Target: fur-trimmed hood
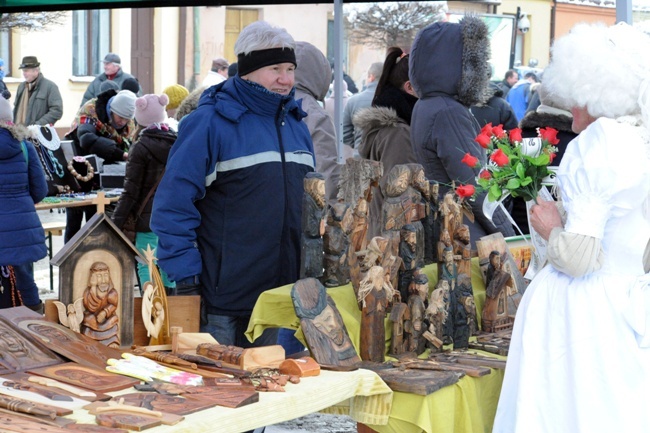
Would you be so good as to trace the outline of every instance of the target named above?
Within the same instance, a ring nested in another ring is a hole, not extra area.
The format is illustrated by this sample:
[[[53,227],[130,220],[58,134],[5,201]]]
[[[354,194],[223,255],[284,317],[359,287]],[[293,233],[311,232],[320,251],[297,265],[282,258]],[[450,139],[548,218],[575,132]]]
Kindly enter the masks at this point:
[[[394,109],[386,107],[370,107],[359,110],[354,116],[353,121],[354,126],[362,131],[362,134],[365,135],[374,130],[389,127],[394,127],[401,123],[407,123],[399,117]]]
[[[438,96],[447,96],[456,99],[465,106],[473,105],[482,100],[488,79],[490,51],[487,26],[480,18],[473,16],[466,16],[458,23],[436,22],[419,31],[413,43],[409,61],[409,74],[410,80],[418,95],[422,99]]]
[[[0,128],[8,130],[15,139],[19,141],[19,142],[29,138],[33,138],[33,134],[26,127],[22,125],[11,124],[4,122],[0,122]]]
[[[568,132],[572,132],[572,117],[560,114],[556,114],[535,112],[528,112],[520,122],[520,128],[525,129],[534,129],[540,127],[551,127],[559,131]]]

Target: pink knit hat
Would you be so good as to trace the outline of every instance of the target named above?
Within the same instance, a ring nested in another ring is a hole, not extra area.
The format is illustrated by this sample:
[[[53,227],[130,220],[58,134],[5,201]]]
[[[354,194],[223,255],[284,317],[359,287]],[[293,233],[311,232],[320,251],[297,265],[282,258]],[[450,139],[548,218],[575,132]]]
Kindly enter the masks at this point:
[[[155,123],[163,123],[167,118],[167,114],[165,110],[166,106],[169,102],[169,97],[165,94],[158,95],[152,94],[147,94],[137,99],[135,103],[135,118],[138,124],[144,127],[147,127]]]

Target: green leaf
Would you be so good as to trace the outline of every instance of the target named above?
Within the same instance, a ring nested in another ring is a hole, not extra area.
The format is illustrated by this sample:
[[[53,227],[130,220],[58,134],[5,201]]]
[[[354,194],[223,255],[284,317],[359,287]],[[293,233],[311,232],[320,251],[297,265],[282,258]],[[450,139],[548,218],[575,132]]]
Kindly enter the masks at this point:
[[[549,164],[550,160],[549,156],[547,154],[543,154],[539,156],[531,159],[532,164],[536,166],[545,166]]]
[[[478,185],[485,189],[488,189],[490,185],[490,181],[487,179],[479,178],[477,181]]]
[[[507,189],[512,190],[516,189],[520,187],[520,180],[518,179],[512,178],[514,179],[511,179],[507,182],[506,187]]]
[[[521,186],[526,186],[530,184],[533,180],[530,176],[528,176],[521,180]]]
[[[525,177],[525,169],[522,163],[520,162],[518,162],[515,169],[518,177],[522,179]]]
[[[495,201],[497,200],[501,197],[502,193],[501,187],[497,184],[493,184],[490,188],[488,195],[488,199],[491,201]]]

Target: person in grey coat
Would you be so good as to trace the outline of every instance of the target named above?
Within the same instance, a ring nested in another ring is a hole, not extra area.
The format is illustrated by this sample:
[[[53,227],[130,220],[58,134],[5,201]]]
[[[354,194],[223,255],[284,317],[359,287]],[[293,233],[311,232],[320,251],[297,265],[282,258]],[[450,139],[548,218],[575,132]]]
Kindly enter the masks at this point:
[[[328,91],[332,72],[326,57],[319,49],[307,42],[297,42],[295,52],[298,66],[295,72],[295,78],[296,100],[301,100],[302,108],[308,115],[303,120],[307,125],[313,142],[316,161],[315,171],[320,173],[326,178],[326,197],[331,204],[336,203],[340,173],[342,165],[337,163],[338,155],[336,135],[333,121],[327,112],[319,103],[323,101]],[[342,157],[343,161],[352,155],[352,149],[344,146]]]
[[[82,106],[89,100],[97,97],[101,93],[100,88],[103,82],[110,80],[116,83],[120,89],[123,89],[123,83],[125,80],[130,78],[135,80],[134,76],[127,73],[122,70],[121,59],[116,53],[108,53],[105,57],[103,61],[104,72],[97,76],[89,85],[83,96],[80,106]],[[140,96],[142,91],[138,84],[138,91],[133,92],[138,96]]]
[[[19,125],[53,125],[62,117],[63,111],[63,105],[61,95],[57,85],[50,80],[46,79],[40,71],[40,63],[35,56],[27,56],[23,58],[19,67],[23,72],[24,81],[18,87],[16,94],[14,110],[14,122]]]
[[[354,95],[349,98],[343,112],[343,140],[344,144],[355,149],[355,156],[358,152],[358,148],[361,142],[361,131],[355,129],[353,122],[354,115],[361,109],[366,108],[371,106],[374,97],[377,84],[382,72],[383,66],[383,62],[377,62],[370,65],[367,73],[366,82],[366,88],[361,92]]]
[[[419,98],[413,111],[411,123],[411,143],[419,163],[423,165],[427,179],[439,182],[441,194],[446,194],[452,182],[475,185],[478,169],[472,168],[461,162],[465,152],[475,156],[484,164],[486,160],[486,153],[474,140],[480,131],[479,124],[469,111],[468,107],[481,101],[488,78],[489,39],[487,26],[479,17],[467,16],[458,23],[436,22],[420,30],[413,43],[409,63],[409,78]],[[494,213],[492,221],[483,214],[482,205],[488,194],[483,193],[470,203],[475,218],[474,222],[464,221],[470,228],[472,247],[475,248],[475,242],[483,236],[500,231],[505,236],[514,236],[514,231],[506,216],[500,209]]]

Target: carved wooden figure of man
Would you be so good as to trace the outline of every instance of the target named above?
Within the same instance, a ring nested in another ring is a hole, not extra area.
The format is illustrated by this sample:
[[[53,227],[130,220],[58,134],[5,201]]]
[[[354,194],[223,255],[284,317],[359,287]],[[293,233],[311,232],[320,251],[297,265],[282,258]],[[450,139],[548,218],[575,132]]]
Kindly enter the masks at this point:
[[[359,292],[358,299],[362,306],[360,341],[360,356],[363,361],[383,362],[385,353],[385,333],[384,320],[387,314],[387,310],[393,299],[393,289],[386,277],[386,271],[380,266],[373,266],[369,270],[366,276],[361,282]]]
[[[84,316],[81,328],[83,334],[110,347],[119,347],[120,343],[119,334],[119,319],[116,313],[118,308],[119,298],[118,292],[114,287],[110,275],[110,270],[106,264],[102,262],[96,262],[91,265],[88,285],[83,294]]]
[[[408,351],[413,352],[419,355],[425,351],[425,340],[422,334],[426,331],[425,318],[425,312],[426,308],[425,303],[428,293],[428,278],[423,274],[418,274],[414,279],[412,283],[409,287],[408,307],[410,312],[410,320],[405,327],[408,334]]]
[[[408,165],[396,165],[391,169],[386,178],[386,183],[384,186],[384,194],[385,198],[382,209],[381,228],[382,237],[388,239],[391,244],[391,248],[394,254],[398,255],[399,243],[399,231],[405,225],[410,223],[414,214],[415,204],[409,190],[409,186],[411,181],[411,170]]]
[[[486,275],[486,299],[483,307],[482,316],[482,330],[486,332],[494,332],[511,327],[512,321],[508,315],[507,304],[507,287],[511,282],[512,276],[502,269],[501,254],[497,251],[492,251],[489,256],[489,263]]]
[[[311,277],[320,278],[323,274],[323,236],[325,227],[324,224],[326,207],[325,186],[325,179],[323,175],[315,172],[311,172],[306,175],[304,179],[304,191],[302,206],[302,226],[301,249],[301,261],[300,278]]]
[[[466,224],[462,224],[457,227],[453,240],[453,248],[456,259],[456,264],[458,269],[458,273],[467,275],[471,277],[471,253],[470,232],[469,228]]]
[[[429,183],[425,176],[422,164],[407,164],[411,171],[411,181],[408,189],[413,205],[412,215],[409,222],[415,227],[417,235],[416,238],[416,255],[418,262],[418,267],[424,267],[425,237],[424,223],[426,222],[426,204],[429,193]]]
[[[427,200],[426,218],[423,221],[424,230],[425,234],[424,239],[425,248],[424,261],[425,264],[430,264],[435,262],[438,260],[437,249],[437,245],[440,235],[440,226],[438,221],[439,207],[439,184],[434,181],[429,181],[429,190],[426,196]]]
[[[323,284],[327,287],[335,287],[347,284],[350,279],[350,267],[348,259],[349,244],[350,246],[349,236],[353,223],[352,211],[349,205],[342,203],[336,203],[329,210],[323,238],[324,260],[324,274],[322,278]]]
[[[450,292],[448,280],[439,280],[435,288],[430,295],[425,317],[429,323],[429,329],[422,335],[431,343],[429,346],[432,351],[440,351],[443,349],[444,327],[448,319],[449,299]]]
[[[449,284],[449,301],[447,313],[448,317],[443,330],[443,341],[447,344],[453,342],[454,330],[454,322],[453,317],[456,300],[455,298],[456,294],[456,289],[457,269],[454,260],[453,250],[449,247],[443,251],[443,258],[444,262],[442,267],[442,271],[440,275],[440,280],[446,280]]]
[[[402,299],[408,299],[409,295],[409,286],[413,280],[413,275],[417,268],[416,243],[416,228],[411,224],[405,224],[400,231],[400,235],[399,256],[402,260],[402,266],[399,273],[399,290]]]

